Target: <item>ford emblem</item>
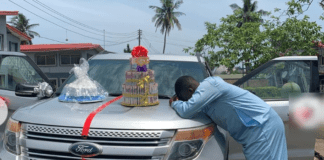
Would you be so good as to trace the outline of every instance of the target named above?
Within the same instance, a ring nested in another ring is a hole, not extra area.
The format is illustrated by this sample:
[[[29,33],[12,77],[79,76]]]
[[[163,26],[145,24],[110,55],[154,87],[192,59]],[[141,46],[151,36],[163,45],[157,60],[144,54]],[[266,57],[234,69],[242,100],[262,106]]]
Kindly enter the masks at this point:
[[[73,154],[77,156],[88,157],[93,157],[98,155],[102,153],[102,147],[100,145],[92,143],[80,142],[79,143],[75,143],[73,144],[69,147],[69,151]]]

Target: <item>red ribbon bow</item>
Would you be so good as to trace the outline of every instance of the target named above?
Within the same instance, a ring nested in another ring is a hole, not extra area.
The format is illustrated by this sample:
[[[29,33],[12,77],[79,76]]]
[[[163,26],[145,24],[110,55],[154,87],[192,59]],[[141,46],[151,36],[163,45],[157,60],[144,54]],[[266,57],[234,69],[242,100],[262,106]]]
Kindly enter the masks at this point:
[[[148,51],[145,47],[141,46],[138,46],[134,47],[131,53],[133,57],[147,57]]]

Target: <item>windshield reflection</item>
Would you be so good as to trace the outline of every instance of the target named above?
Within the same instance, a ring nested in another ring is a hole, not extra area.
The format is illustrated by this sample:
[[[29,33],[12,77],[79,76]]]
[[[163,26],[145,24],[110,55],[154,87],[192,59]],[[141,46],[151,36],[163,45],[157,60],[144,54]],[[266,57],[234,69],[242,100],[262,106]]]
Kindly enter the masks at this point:
[[[175,94],[174,89],[174,85],[177,78],[186,75],[193,76],[196,80],[201,81],[205,79],[208,75],[204,65],[200,63],[194,62],[165,61],[150,61],[149,68],[154,70],[155,74],[155,80],[158,84],[159,94],[163,95],[172,96]],[[88,73],[91,78],[96,81],[104,87],[109,93],[114,94],[122,94],[122,85],[125,81],[125,72],[130,69],[129,60],[91,60],[89,62],[90,68]],[[58,95],[62,90],[65,85],[74,81],[76,76],[72,75],[65,84],[60,87],[57,93]]]

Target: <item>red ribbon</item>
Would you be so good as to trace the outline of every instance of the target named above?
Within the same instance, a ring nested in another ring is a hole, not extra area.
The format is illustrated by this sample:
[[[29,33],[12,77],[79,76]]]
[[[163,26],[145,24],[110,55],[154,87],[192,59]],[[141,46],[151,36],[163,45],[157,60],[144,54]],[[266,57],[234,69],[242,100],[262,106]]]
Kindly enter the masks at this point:
[[[102,105],[95,110],[90,113],[87,118],[84,124],[83,129],[81,136],[85,139],[87,138],[89,131],[91,123],[95,115],[101,111],[106,107],[112,103],[122,98],[123,97],[122,95],[120,96],[115,98]]]
[[[10,102],[9,99],[1,96],[0,96],[0,100],[1,98],[7,105],[8,107]]]

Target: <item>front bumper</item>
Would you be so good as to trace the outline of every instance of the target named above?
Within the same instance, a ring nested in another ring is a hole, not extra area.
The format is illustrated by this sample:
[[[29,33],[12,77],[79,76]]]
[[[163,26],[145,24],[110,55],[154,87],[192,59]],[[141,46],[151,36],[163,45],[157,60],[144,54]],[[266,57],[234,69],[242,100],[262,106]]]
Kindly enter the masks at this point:
[[[18,157],[20,156],[17,156],[9,152],[4,148],[3,139],[2,134],[0,137],[0,160],[20,160],[22,159]]]
[[[223,136],[226,135],[226,132],[220,128],[216,127],[220,130],[216,130],[216,131],[206,144],[201,152],[195,160],[204,160],[209,159],[222,160],[226,160],[227,158],[226,153],[227,155],[227,152],[226,147],[227,149],[226,141],[226,137]],[[0,139],[0,160],[29,160],[31,159],[27,157],[19,156],[15,155],[9,152],[4,148],[3,139],[4,138]],[[46,160],[44,159],[39,159],[31,158],[34,160]]]

